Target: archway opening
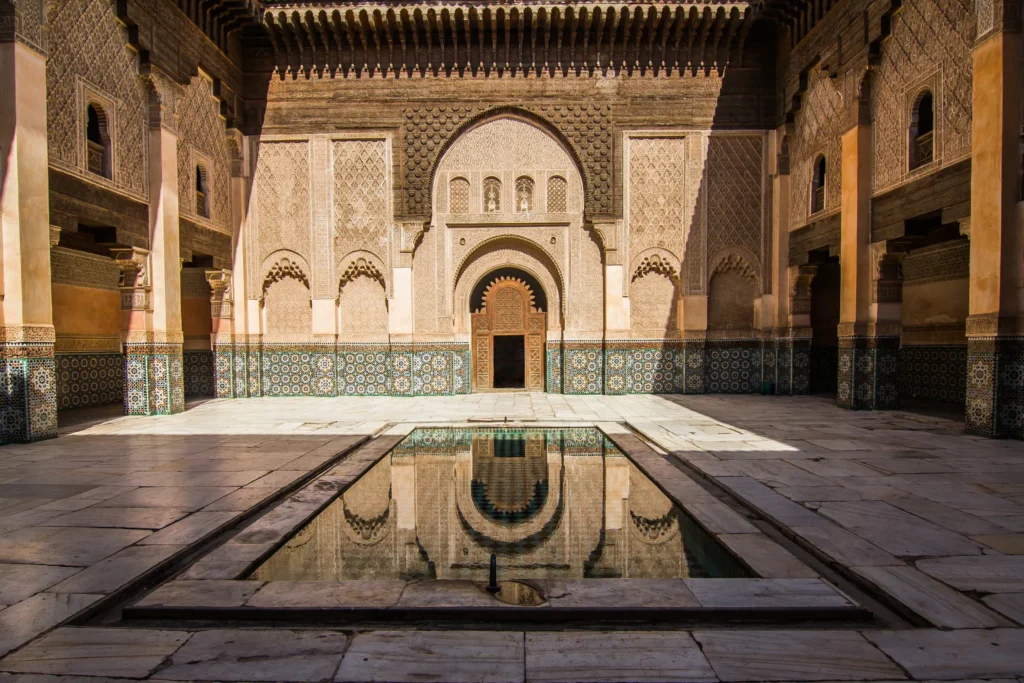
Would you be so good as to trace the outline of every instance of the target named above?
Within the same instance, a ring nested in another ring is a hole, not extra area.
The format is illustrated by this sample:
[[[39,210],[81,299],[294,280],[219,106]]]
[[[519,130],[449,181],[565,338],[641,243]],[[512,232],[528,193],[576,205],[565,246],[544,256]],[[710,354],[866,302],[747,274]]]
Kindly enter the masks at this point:
[[[547,321],[546,316],[546,295],[534,276],[517,268],[503,267],[492,271],[477,283],[471,297],[473,386],[476,391],[503,390],[521,390],[542,391],[544,387],[544,362]]]

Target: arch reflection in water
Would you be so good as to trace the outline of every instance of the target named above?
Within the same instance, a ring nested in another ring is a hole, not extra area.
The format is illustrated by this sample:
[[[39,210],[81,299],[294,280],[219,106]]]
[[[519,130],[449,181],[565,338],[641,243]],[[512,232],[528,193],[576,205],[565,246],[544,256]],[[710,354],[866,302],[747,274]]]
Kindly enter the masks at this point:
[[[749,577],[749,573],[596,429],[438,429],[417,429],[256,570],[252,578],[270,580],[469,579],[486,582],[490,555],[497,554],[500,579]]]

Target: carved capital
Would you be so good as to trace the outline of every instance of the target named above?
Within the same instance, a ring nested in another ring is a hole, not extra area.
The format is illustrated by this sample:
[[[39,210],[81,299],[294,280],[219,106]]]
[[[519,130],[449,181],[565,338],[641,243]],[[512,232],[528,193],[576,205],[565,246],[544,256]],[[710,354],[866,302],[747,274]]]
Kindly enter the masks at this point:
[[[789,268],[790,302],[790,314],[809,314],[811,310],[811,286],[818,269],[818,265],[798,265]]]
[[[61,228],[58,226],[50,225],[50,244],[51,248],[58,246],[60,239]]]
[[[150,252],[144,249],[132,247],[111,249],[111,254],[120,271],[121,276],[119,284],[122,296],[122,310],[149,310],[150,306],[151,279],[150,272]]]
[[[605,252],[614,251],[618,249],[619,241],[619,234],[622,229],[622,221],[604,221],[596,220],[586,225],[599,237]]]
[[[416,220],[414,221],[404,221],[399,224],[398,231],[400,238],[399,250],[403,253],[413,253],[424,232],[428,229],[430,223]]]
[[[149,120],[151,130],[161,128],[177,135],[178,128],[179,106],[185,90],[173,79],[156,70],[152,70],[149,75],[150,90],[149,97]]]
[[[871,289],[871,303],[900,303],[902,299],[902,287],[903,283],[901,265],[903,259],[906,254],[906,248],[902,246],[894,246],[891,242],[873,242],[870,247],[872,284]]]
[[[843,123],[842,130],[847,131],[859,125],[871,125],[871,79],[873,66],[866,56],[855,60],[838,75],[839,83],[843,99]]]
[[[971,233],[971,218],[972,217],[969,216],[959,219],[959,234],[968,238],[969,240]]]
[[[48,50],[48,29],[46,19],[47,0],[0,0],[0,43],[11,42],[19,42],[45,57]]]
[[[244,150],[244,137],[241,131],[236,128],[229,128],[226,132],[226,143],[228,150],[231,177],[236,178],[245,176],[243,148]]]
[[[211,288],[211,316],[215,319],[230,319],[232,315],[232,306],[233,302],[231,285],[232,279],[232,271],[223,269],[205,271],[205,277]]]

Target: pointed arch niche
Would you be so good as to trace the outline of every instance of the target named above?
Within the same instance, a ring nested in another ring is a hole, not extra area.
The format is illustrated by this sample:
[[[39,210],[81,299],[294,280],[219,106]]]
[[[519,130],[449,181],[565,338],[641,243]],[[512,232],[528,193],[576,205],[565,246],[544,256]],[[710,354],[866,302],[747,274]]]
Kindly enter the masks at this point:
[[[264,263],[262,271],[264,275],[262,287],[262,309],[263,341],[267,343],[288,343],[307,342],[310,338],[312,327],[312,306],[308,275],[309,267],[303,258],[293,252],[278,251],[271,255]]]
[[[387,341],[389,332],[388,308],[386,292],[385,269],[377,257],[367,252],[353,252],[342,259],[338,268],[340,274],[338,296],[339,330],[345,341]]]

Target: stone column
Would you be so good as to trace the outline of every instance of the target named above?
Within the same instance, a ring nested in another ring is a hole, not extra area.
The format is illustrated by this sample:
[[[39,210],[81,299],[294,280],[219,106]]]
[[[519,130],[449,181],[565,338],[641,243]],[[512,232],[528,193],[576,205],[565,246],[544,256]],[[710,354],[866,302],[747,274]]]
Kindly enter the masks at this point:
[[[978,4],[978,38],[973,51],[973,91],[972,172],[970,234],[970,297],[967,323],[968,357],[966,429],[971,433],[990,436],[1024,438],[1024,328],[1021,318],[1021,277],[1022,231],[1019,210],[1020,191],[1021,59],[1021,32],[1019,6],[1006,0],[981,0]]]
[[[883,409],[896,407],[896,386],[899,337],[885,326],[877,327],[873,291],[871,233],[872,134],[870,120],[870,102],[869,75],[864,68],[853,68],[840,76],[844,82],[845,116],[848,126],[842,138],[841,248],[840,252],[841,282],[840,323],[838,327],[839,359],[837,402],[839,406],[855,409]]]
[[[392,343],[411,343],[413,330],[413,286],[412,263],[416,243],[426,227],[422,221],[411,221],[400,224],[397,231],[399,243],[392,272],[392,297],[389,302],[389,331]]]
[[[0,443],[28,442],[56,436],[56,376],[51,294],[46,79],[45,30],[15,8],[13,17],[0,17],[0,92],[4,93],[0,114],[0,211],[2,218],[2,266],[0,281]]]
[[[134,321],[126,332],[124,342],[126,362],[125,405],[127,414],[136,415],[170,414],[184,411],[183,350],[180,283],[181,271],[179,232],[177,148],[177,104],[181,94],[179,85],[155,71],[151,77],[149,149],[150,235],[150,251],[144,272],[148,289],[148,304],[144,314],[133,307]],[[130,286],[127,278],[123,286]]]

